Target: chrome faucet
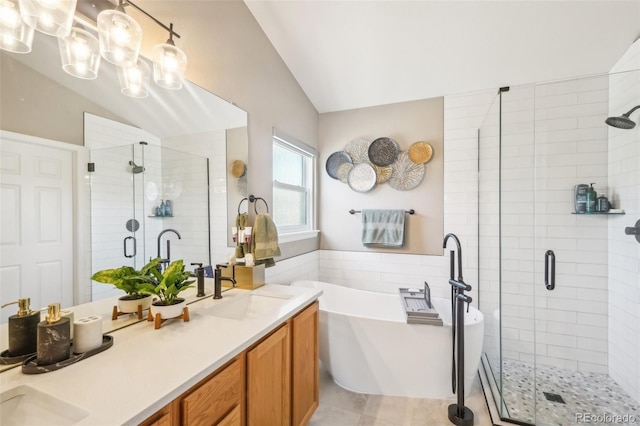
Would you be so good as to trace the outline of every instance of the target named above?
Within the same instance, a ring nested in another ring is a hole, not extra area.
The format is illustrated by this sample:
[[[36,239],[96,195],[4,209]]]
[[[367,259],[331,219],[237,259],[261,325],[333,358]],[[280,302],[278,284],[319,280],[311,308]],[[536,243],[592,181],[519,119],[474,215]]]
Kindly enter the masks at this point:
[[[182,237],[178,231],[174,229],[169,228],[160,232],[157,238],[157,257],[161,258],[160,264],[160,268],[163,265],[167,266],[171,263],[170,252],[170,241],[171,240],[167,239],[166,244],[166,258],[161,257],[161,239],[163,235],[168,232],[172,232],[175,233],[179,240]]]

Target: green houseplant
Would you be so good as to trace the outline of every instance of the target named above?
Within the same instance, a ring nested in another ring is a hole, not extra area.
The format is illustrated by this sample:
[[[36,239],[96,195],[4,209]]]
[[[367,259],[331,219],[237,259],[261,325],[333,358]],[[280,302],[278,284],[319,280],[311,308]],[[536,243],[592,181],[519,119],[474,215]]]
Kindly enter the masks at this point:
[[[152,271],[157,271],[161,258],[153,259],[142,268],[139,271],[130,266],[122,266],[117,268],[101,270],[93,274],[91,279],[100,283],[110,284],[127,293],[118,299],[118,308],[120,312],[127,313],[132,313],[137,311],[140,304],[143,310],[149,309],[152,297],[149,293],[149,289],[153,282],[149,280],[154,276]]]
[[[190,285],[196,280],[187,280],[190,276],[190,272],[186,271],[183,260],[176,260],[169,265],[162,273],[157,267],[150,270],[150,275],[146,275],[142,278],[147,283],[141,285],[141,291],[158,297],[158,299],[152,303],[151,310],[152,316],[159,312],[163,319],[176,317],[181,314],[186,302],[184,298],[178,297],[181,292],[194,286]]]

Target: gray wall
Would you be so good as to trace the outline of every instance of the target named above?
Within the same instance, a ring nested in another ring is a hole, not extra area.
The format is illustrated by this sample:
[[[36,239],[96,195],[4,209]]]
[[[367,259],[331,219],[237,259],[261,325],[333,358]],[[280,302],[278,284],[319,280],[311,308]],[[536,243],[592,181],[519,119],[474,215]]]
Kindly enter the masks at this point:
[[[345,111],[320,114],[320,148],[319,180],[320,186],[319,209],[320,227],[322,231],[321,248],[331,250],[367,251],[442,255],[444,199],[443,193],[444,173],[444,121],[443,98],[435,98]],[[406,151],[416,141],[427,141],[433,148],[433,156],[427,164],[424,178],[416,188],[400,192],[387,184],[380,184],[367,193],[354,192],[348,185],[330,177],[326,171],[325,164],[329,156],[334,152],[343,150],[348,142],[354,139],[363,138],[372,141],[379,137],[390,137],[397,141],[401,150]],[[406,215],[405,247],[395,249],[365,248],[361,243],[361,216],[348,214],[349,209],[360,210],[364,208],[397,209],[415,209],[415,215]]]

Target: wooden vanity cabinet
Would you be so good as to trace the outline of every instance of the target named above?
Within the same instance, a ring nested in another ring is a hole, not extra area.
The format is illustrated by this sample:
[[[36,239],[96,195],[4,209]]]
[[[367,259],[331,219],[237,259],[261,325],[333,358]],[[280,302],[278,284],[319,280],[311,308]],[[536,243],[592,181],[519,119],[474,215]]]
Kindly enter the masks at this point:
[[[306,425],[319,405],[318,301],[316,301],[288,320],[284,324],[250,348],[243,352],[142,423],[143,426],[183,426],[206,425],[229,426],[293,426]]]
[[[292,422],[293,426],[306,425],[319,405],[319,333],[318,329],[319,321],[319,303],[316,301],[293,318],[292,324]]]

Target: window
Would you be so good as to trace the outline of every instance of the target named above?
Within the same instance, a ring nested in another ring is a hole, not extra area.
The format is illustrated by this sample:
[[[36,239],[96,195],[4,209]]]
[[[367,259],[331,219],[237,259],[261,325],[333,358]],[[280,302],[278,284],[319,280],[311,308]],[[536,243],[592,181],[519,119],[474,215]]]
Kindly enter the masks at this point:
[[[315,170],[315,150],[303,143],[274,130],[273,147],[273,219],[278,229],[279,234],[285,234],[312,230],[314,226]]]

